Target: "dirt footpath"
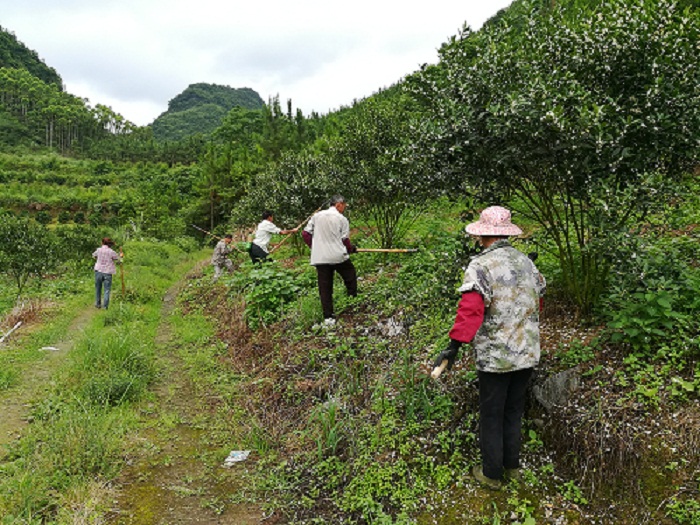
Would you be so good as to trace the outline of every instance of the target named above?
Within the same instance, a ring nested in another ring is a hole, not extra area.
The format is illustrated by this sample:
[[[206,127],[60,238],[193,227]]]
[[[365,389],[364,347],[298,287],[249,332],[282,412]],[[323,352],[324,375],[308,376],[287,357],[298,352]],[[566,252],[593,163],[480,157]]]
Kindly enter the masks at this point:
[[[109,522],[124,525],[174,525],[181,524],[242,525],[268,523],[257,505],[233,500],[235,494],[240,494],[243,473],[248,466],[247,462],[235,463],[231,469],[223,467],[223,457],[211,442],[201,418],[214,417],[205,405],[206,401],[197,396],[184,364],[178,356],[170,322],[178,289],[175,285],[165,296],[161,318],[161,323],[155,344],[159,362],[159,376],[156,381],[153,400],[143,411],[143,426],[136,439],[127,466],[116,483],[117,500]]]

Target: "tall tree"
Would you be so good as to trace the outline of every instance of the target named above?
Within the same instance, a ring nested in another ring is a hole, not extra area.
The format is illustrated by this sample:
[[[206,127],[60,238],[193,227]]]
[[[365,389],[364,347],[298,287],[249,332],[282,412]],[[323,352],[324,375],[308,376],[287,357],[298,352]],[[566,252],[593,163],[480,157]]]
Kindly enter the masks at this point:
[[[340,173],[341,185],[359,209],[376,227],[382,247],[389,248],[403,237],[411,225],[423,212],[426,202],[440,192],[440,186],[432,180],[421,155],[416,154],[413,120],[414,113],[410,99],[392,94],[375,96],[354,105],[353,110],[346,115],[342,132],[332,144],[330,149],[334,165]]]
[[[19,297],[30,277],[40,277],[46,272],[56,267],[57,262],[54,238],[50,231],[45,227],[32,219],[7,214],[0,214],[0,271],[9,275],[15,282],[17,289],[17,296]]]
[[[637,221],[659,200],[657,172],[667,181],[698,164],[700,141],[700,19],[696,8],[683,9],[668,0],[644,0],[637,2],[614,0],[607,2],[569,2],[528,10],[522,19],[505,16],[476,35],[466,31],[440,49],[441,62],[413,77],[410,83],[418,99],[429,106],[432,117],[423,123],[423,149],[435,152],[436,167],[454,181],[478,188],[485,201],[516,194],[522,204],[518,211],[535,219],[555,244],[568,291],[584,312],[590,310],[603,288],[615,235],[625,233],[631,220]]]

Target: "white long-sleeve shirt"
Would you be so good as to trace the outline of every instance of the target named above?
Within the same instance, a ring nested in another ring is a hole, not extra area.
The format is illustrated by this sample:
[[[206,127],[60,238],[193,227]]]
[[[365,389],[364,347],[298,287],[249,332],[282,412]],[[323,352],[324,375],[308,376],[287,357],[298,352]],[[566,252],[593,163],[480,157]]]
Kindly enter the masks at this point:
[[[253,242],[261,248],[267,253],[269,253],[268,246],[269,243],[273,234],[279,234],[282,230],[269,220],[265,219],[258,224]]]
[[[349,239],[350,229],[348,219],[333,206],[315,214],[308,222],[305,230],[312,235],[310,265],[328,264],[339,264],[350,258],[342,239]]]

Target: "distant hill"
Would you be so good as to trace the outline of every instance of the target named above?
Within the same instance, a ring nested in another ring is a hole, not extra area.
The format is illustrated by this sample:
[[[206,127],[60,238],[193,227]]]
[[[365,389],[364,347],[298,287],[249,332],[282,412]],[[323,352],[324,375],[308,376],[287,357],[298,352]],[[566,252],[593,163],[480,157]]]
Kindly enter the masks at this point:
[[[253,110],[260,109],[264,106],[264,102],[257,92],[249,88],[234,88],[219,85],[203,83],[199,83],[191,85],[169,102],[167,111],[160,115],[152,124],[154,137],[158,140],[179,140],[198,133],[205,134],[210,133],[220,125],[224,116],[235,107],[240,107]]]
[[[59,90],[63,91],[63,83],[62,79],[55,69],[46,65],[36,52],[27,48],[23,43],[18,40],[14,34],[0,26],[0,68],[5,68],[24,69],[47,84],[54,84]]]

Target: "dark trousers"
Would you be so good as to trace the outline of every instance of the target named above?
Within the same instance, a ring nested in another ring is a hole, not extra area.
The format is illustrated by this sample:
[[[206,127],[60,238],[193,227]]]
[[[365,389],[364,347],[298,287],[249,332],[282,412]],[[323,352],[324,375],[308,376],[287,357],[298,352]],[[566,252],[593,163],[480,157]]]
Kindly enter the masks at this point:
[[[344,283],[349,296],[357,296],[357,276],[355,268],[349,259],[339,264],[330,264],[316,265],[319,293],[324,319],[330,318],[334,317],[333,292],[334,273],[337,272],[341,277]]]
[[[266,261],[269,254],[262,249],[261,247],[254,243],[251,243],[251,247],[249,252],[252,262],[255,263]]]
[[[507,373],[498,373],[478,372],[480,404],[480,445],[484,475],[493,479],[501,479],[505,469],[519,468],[522,421],[526,398],[526,391],[532,368]]]

